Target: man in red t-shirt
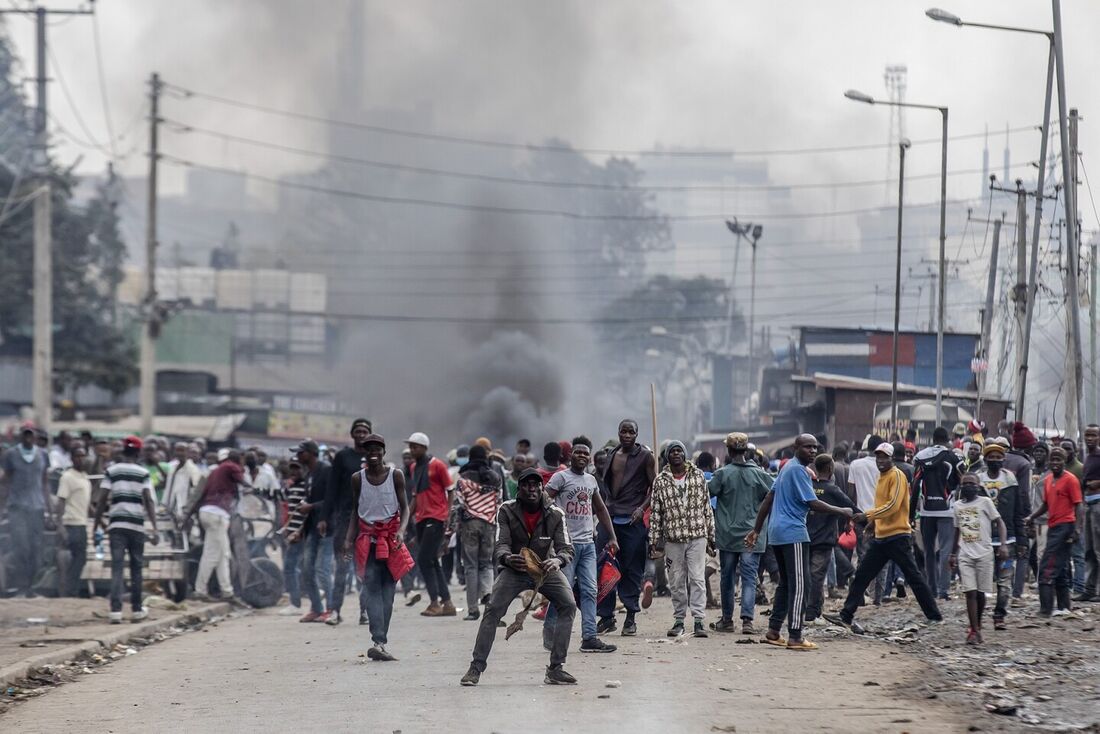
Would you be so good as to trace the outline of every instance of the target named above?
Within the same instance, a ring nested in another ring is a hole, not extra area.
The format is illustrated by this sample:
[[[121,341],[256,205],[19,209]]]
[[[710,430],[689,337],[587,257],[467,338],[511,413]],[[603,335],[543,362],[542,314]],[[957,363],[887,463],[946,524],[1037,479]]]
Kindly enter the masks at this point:
[[[1032,526],[1036,518],[1048,514],[1048,530],[1046,546],[1039,564],[1038,575],[1040,603],[1040,615],[1047,616],[1067,614],[1071,608],[1070,593],[1072,580],[1069,568],[1072,546],[1080,536],[1083,521],[1081,485],[1073,474],[1065,470],[1066,452],[1059,446],[1050,451],[1049,463],[1050,473],[1043,479],[1043,503],[1027,519],[1028,527]],[[1058,611],[1052,612],[1056,595]]]
[[[406,485],[413,496],[409,511],[414,515],[418,548],[417,563],[429,595],[430,604],[420,615],[429,617],[456,616],[457,612],[450,598],[450,594],[440,561],[440,551],[445,540],[445,528],[451,502],[451,477],[446,463],[428,453],[430,441],[427,435],[421,432],[415,432],[406,441],[413,461],[408,470]]]

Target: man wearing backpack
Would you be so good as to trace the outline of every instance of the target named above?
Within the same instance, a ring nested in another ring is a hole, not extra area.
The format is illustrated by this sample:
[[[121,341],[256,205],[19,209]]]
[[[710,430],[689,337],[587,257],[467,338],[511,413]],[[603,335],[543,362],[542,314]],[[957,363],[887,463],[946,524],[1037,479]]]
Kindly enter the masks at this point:
[[[960,477],[960,459],[950,447],[950,436],[944,427],[938,425],[933,433],[933,445],[922,450],[914,456],[913,503],[920,511],[920,529],[924,548],[925,574],[928,585],[940,599],[947,599],[950,580],[949,558],[954,544],[954,525],[953,494],[958,486]]]

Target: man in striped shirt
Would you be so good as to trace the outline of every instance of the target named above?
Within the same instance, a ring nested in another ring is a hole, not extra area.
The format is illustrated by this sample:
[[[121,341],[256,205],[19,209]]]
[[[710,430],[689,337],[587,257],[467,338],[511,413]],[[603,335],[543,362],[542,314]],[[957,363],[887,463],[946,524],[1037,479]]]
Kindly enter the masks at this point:
[[[134,435],[123,439],[122,460],[108,467],[101,485],[102,494],[95,514],[95,527],[101,527],[104,510],[108,512],[108,530],[111,559],[110,613],[109,620],[111,624],[120,624],[122,620],[122,602],[125,557],[129,554],[132,621],[137,623],[148,616],[142,605],[142,574],[144,545],[146,538],[144,521],[147,516],[153,528],[148,540],[155,545],[159,542],[150,473],[138,463],[142,448],[142,440]]]
[[[480,619],[479,604],[488,604],[494,578],[493,559],[492,554],[496,539],[496,518],[502,495],[501,476],[489,463],[487,449],[480,445],[474,445],[469,452],[469,461],[461,470],[456,486],[457,503],[453,515],[457,522],[466,573],[466,588],[468,612],[464,619],[470,621]]]

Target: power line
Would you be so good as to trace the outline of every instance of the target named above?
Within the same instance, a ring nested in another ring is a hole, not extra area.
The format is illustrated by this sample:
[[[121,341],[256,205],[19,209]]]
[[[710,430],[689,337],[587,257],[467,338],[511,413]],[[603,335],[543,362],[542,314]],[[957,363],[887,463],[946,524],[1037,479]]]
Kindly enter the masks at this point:
[[[251,173],[242,169],[230,169],[199,163],[162,152],[160,157],[165,163],[236,176],[282,188],[302,190],[325,195],[390,204],[404,204],[464,211],[475,211],[484,213],[555,217],[581,221],[724,221],[729,215],[723,213],[703,214],[664,214],[656,213],[649,215],[603,214],[593,214],[561,210],[472,204],[370,194],[297,182]],[[740,215],[747,219],[758,220],[799,220],[848,216],[881,211],[883,207],[866,208],[825,212],[774,214],[755,213]],[[921,204],[909,204],[909,209],[938,206],[940,202],[928,202]]]
[[[98,23],[98,14],[92,13],[91,22],[93,36],[99,86],[101,100],[111,153],[112,160],[118,161],[117,149],[106,86]]]
[[[890,148],[890,144],[861,144],[842,146],[828,146],[793,149],[724,150],[664,148],[654,149],[630,149],[583,147],[555,144],[528,144],[448,134],[413,131],[384,126],[335,119],[299,111],[282,109],[238,100],[193,90],[167,82],[164,87],[183,99],[197,98],[245,109],[306,121],[416,139],[471,145],[502,149],[590,155],[698,157],[759,156],[777,156],[818,154]],[[911,140],[911,145],[941,144],[941,137]],[[987,132],[951,136],[950,140],[986,138]],[[1036,130],[1039,125],[1031,125],[1005,130],[1006,133]]]
[[[169,130],[176,133],[195,133],[226,141],[314,158],[387,170],[486,182],[525,186],[570,189],[583,189],[612,191],[693,192],[774,191],[856,188],[896,183],[896,179],[780,184],[702,184],[696,185],[622,184],[581,181],[533,179],[452,170],[381,161],[319,151],[208,129],[169,119],[164,119]],[[949,170],[948,176],[981,174],[984,169]],[[933,173],[907,176],[907,180],[940,179],[941,173]],[[1016,164],[1012,169],[1028,168],[1028,164]]]

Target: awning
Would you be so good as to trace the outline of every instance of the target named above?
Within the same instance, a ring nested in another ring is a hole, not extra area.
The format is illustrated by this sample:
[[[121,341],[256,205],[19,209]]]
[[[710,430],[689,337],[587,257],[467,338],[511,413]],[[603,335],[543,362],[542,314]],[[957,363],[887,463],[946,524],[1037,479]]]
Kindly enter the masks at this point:
[[[176,438],[203,438],[209,441],[218,443],[227,441],[247,417],[243,412],[223,415],[211,416],[181,415],[153,416],[153,434]],[[67,431],[74,434],[84,431],[88,431],[98,437],[116,438],[140,433],[141,425],[141,416],[130,416],[115,422],[98,421],[68,421],[52,423],[51,428],[54,432]]]

